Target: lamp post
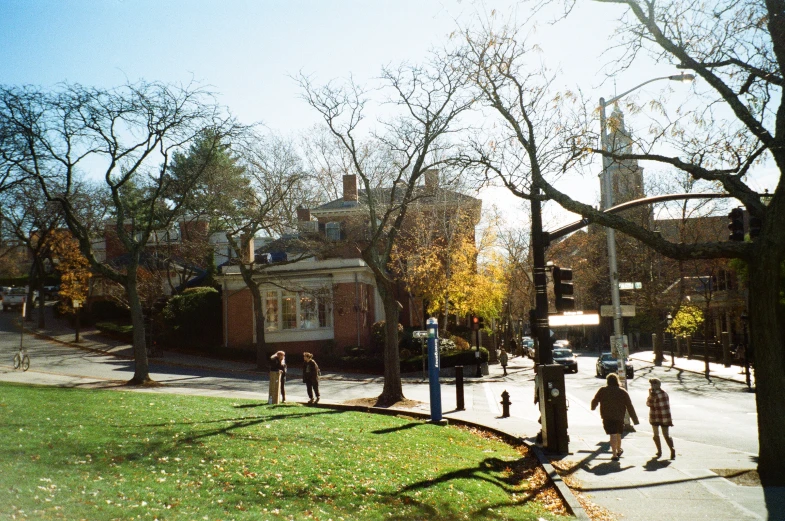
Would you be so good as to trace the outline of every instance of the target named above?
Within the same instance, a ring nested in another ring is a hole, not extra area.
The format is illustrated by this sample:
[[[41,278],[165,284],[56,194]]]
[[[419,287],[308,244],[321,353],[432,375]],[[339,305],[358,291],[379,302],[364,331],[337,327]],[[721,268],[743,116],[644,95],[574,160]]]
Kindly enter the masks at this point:
[[[615,230],[608,227],[606,231],[612,303],[613,311],[614,341],[617,355],[619,376],[623,386],[626,388],[626,378],[625,355],[623,344],[622,318],[619,289],[619,277],[617,264]],[[628,90],[606,102],[604,98],[599,98],[601,150],[610,153],[608,141],[605,108],[611,105],[632,92],[650,83],[661,80],[684,81],[691,81],[695,78],[693,74],[683,74],[659,77],[648,80]],[[604,190],[603,205],[605,209],[611,208],[613,204],[612,182],[609,169],[611,162],[610,158],[603,154],[602,161],[602,181]]]
[[[673,333],[669,331],[670,339],[670,343],[669,341],[670,346],[671,362],[671,367],[675,366],[674,344]],[[669,311],[666,317],[666,319],[668,330],[672,324],[673,318]]]

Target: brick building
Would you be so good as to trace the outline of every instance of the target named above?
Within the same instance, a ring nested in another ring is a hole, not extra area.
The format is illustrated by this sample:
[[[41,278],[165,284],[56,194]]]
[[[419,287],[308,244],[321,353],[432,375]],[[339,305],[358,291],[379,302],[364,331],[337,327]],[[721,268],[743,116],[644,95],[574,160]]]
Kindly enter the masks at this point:
[[[273,261],[292,257],[284,241],[275,241],[255,250],[256,263],[272,260],[274,264],[260,271],[257,277],[265,310],[265,342],[270,352],[279,349],[294,353],[334,351],[342,354],[347,347],[371,348],[371,327],[373,323],[384,319],[383,307],[371,269],[360,256],[360,245],[367,241],[369,219],[366,192],[358,189],[356,175],[344,175],[342,197],[312,209],[298,209],[298,235],[317,237],[324,243],[332,246],[329,254],[315,253],[295,262],[277,264]],[[241,275],[239,266],[223,267],[221,278],[223,299],[224,348],[248,351],[256,341],[255,316],[251,294]],[[453,211],[470,209],[473,224],[465,230],[474,238],[474,226],[479,220],[481,202],[475,198],[439,187],[437,171],[428,171],[425,176],[425,185],[417,187],[416,202],[409,207],[411,217],[404,225],[402,233],[421,222],[415,216],[428,216],[438,205]],[[407,292],[404,285],[400,283],[396,296],[401,306],[401,323],[405,326],[422,327],[424,323],[422,300]],[[375,199],[390,202],[393,192],[390,188],[383,188]]]

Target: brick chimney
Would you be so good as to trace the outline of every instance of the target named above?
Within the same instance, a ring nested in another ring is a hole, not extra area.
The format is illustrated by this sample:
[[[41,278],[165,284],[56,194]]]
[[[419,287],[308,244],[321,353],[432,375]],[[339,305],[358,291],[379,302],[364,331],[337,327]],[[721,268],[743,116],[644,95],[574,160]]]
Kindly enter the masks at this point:
[[[426,192],[430,193],[434,193],[438,189],[439,183],[439,169],[429,169],[424,172],[425,186]]]
[[[300,222],[306,221],[310,221],[311,219],[311,214],[310,210],[311,209],[299,207],[301,208],[297,208],[297,220]]]
[[[358,201],[357,179],[356,175],[343,175],[343,201]]]

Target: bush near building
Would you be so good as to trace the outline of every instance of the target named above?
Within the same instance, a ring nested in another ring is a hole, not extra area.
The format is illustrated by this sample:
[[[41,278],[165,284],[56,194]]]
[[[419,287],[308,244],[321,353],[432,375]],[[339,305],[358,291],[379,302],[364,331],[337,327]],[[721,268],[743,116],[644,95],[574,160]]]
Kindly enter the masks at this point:
[[[163,309],[163,320],[166,333],[165,342],[172,347],[205,351],[213,350],[220,346],[222,329],[221,320],[221,300],[219,292],[215,289],[210,287],[187,288],[183,293],[172,297]]]

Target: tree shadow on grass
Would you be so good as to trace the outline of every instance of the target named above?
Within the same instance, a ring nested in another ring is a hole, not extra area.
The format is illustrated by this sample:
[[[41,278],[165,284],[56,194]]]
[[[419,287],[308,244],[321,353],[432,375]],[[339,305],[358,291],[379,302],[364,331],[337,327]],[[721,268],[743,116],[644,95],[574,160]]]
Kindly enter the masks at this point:
[[[418,517],[432,519],[451,519],[466,516],[465,512],[461,513],[423,503],[407,495],[407,493],[417,493],[435,486],[459,480],[474,480],[484,482],[496,487],[509,496],[515,493],[517,500],[503,501],[492,504],[485,503],[469,514],[472,519],[480,517],[498,517],[498,510],[503,508],[521,506],[533,500],[542,492],[551,486],[549,480],[544,480],[541,486],[523,488],[525,483],[531,482],[539,465],[534,457],[523,457],[513,461],[496,458],[485,458],[477,466],[464,468],[445,473],[437,477],[416,482],[401,488],[397,491],[388,495],[390,501],[402,501],[419,509]],[[411,519],[411,513],[392,516],[388,519]]]
[[[397,432],[414,428],[424,425],[423,423],[413,421],[408,423],[398,426],[372,431],[375,434],[387,434]]]

